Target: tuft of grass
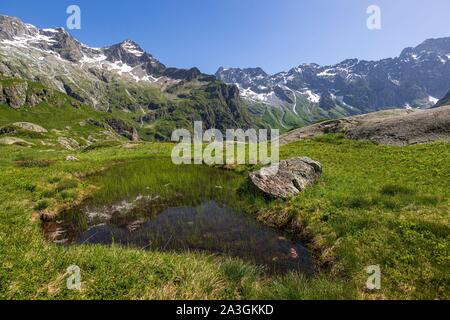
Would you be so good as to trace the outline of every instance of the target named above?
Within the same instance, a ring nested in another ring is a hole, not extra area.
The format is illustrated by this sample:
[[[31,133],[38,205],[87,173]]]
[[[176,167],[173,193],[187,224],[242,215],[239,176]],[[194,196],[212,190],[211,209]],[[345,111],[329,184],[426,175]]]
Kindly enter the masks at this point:
[[[77,193],[73,191],[71,191],[63,190],[63,191],[59,193],[59,197],[60,196],[62,200],[73,200],[77,198]]]
[[[410,195],[414,194],[414,190],[411,189],[404,186],[399,185],[395,184],[388,184],[384,186],[383,186],[380,192],[383,195],[393,196],[400,195]]]
[[[40,211],[47,209],[49,206],[50,205],[48,200],[44,199],[45,200],[40,200],[36,205],[34,208],[35,210]]]
[[[95,143],[85,147],[82,151],[85,152],[87,152],[98,149],[105,148],[113,147],[118,146],[122,144],[122,142],[115,140],[111,141],[104,141]]]
[[[55,189],[56,192],[60,192],[71,189],[74,189],[78,187],[78,182],[74,180],[63,180],[58,183]]]
[[[61,177],[52,177],[48,179],[48,182],[52,184],[53,184],[57,183],[61,181]]]
[[[54,162],[50,160],[20,160],[22,161],[17,161],[15,162],[16,166],[21,167],[27,168],[36,167],[48,167]]]
[[[283,277],[279,277],[269,282],[263,287],[257,289],[250,294],[250,298],[254,298],[266,300],[349,300],[357,298],[357,292],[356,288],[347,286],[344,281],[340,279],[334,279],[331,277],[325,277],[321,276],[314,278],[308,278],[301,274],[292,273]]]

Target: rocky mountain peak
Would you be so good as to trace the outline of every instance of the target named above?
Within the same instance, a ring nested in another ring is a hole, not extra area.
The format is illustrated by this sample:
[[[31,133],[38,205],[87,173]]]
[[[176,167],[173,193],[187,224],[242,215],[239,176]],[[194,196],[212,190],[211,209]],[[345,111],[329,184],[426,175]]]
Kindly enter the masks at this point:
[[[67,32],[62,28],[58,28],[56,29],[48,29],[40,30],[40,34],[50,34],[51,39],[52,37],[51,49],[59,54],[62,58],[72,62],[78,62],[82,59],[83,55],[83,49],[82,44],[75,39]]]
[[[139,44],[131,40],[127,39],[119,43],[102,49],[103,53],[106,57],[106,60],[114,63],[119,62],[128,66],[133,67],[140,65],[148,74],[158,76],[162,75],[166,69],[165,65],[161,63],[150,54],[144,51]]]
[[[134,55],[138,57],[142,56],[145,53],[144,50],[140,47],[141,46],[132,40],[128,39],[123,41],[120,43],[121,48],[127,52]]]
[[[266,81],[269,76],[263,69],[259,67],[253,68],[247,68],[243,69],[237,68],[231,68],[227,69],[222,67],[221,66],[215,74],[218,79],[227,83],[237,84],[240,87],[245,89],[251,87],[256,91],[261,90],[265,90],[267,85]]]
[[[405,48],[402,52],[400,56],[401,59],[406,59],[411,58],[416,60],[420,60],[421,58],[430,57],[437,57],[441,58],[445,60],[450,58],[450,37],[444,37],[446,38],[430,39],[426,40],[418,46]]]
[[[24,23],[19,19],[15,17],[6,16],[4,15],[0,15],[0,39],[6,39],[11,40],[17,37],[30,36],[34,36],[38,32],[37,28],[30,25]]]
[[[90,47],[81,43],[74,38],[63,28],[57,28],[39,29],[31,25],[23,23],[20,19],[14,17],[0,16],[0,42],[12,48],[23,51],[37,50],[36,55],[51,56],[74,63],[108,69],[118,73],[121,77],[125,74],[136,80],[157,81],[161,77],[171,78],[172,81],[183,80],[189,81],[195,78],[202,76],[208,81],[197,68],[186,69],[168,68],[150,54],[145,51],[140,45],[131,39],[127,39],[119,43],[106,47],[98,49]],[[44,61],[45,57],[38,57],[38,61]]]
[[[419,52],[422,51],[427,51],[434,52],[439,55],[446,55],[450,54],[450,37],[444,37],[446,38],[429,39],[425,41],[414,49]]]
[[[431,107],[447,92],[450,86],[450,38],[428,39],[416,47],[406,48],[399,57],[384,59],[377,61],[369,61],[354,59],[348,59],[334,65],[322,66],[315,63],[302,64],[287,71],[271,75],[262,72],[260,68],[241,69],[237,68],[219,69],[216,74],[217,79],[238,85],[241,90],[242,96],[249,101],[277,108],[285,108],[297,116],[297,109],[302,107],[298,101],[309,101],[301,102],[308,113],[312,110],[307,104],[311,103],[325,115],[344,109],[346,113],[361,112],[369,112],[387,108],[409,107]]]
[[[15,17],[0,16],[0,40],[6,41],[6,43],[12,45],[33,47],[38,49],[57,53],[63,59],[73,62],[78,62],[83,56],[82,49],[82,45],[69,34],[64,28],[46,29],[39,29],[32,25],[24,23],[19,19]]]

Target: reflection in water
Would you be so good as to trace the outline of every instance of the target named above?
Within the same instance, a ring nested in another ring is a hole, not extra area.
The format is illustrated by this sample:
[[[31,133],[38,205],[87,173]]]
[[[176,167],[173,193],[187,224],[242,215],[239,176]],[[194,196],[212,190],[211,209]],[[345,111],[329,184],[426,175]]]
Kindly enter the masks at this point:
[[[58,243],[85,243],[108,244],[114,243],[136,247],[149,250],[172,251],[202,251],[210,253],[238,257],[256,264],[266,266],[271,273],[284,273],[290,271],[299,271],[308,274],[312,274],[312,264],[308,251],[298,243],[293,242],[280,235],[273,229],[259,222],[247,215],[238,213],[213,201],[205,202],[197,207],[176,207],[160,210],[158,214],[143,214],[143,212],[153,212],[151,203],[145,199],[139,198],[134,204],[125,202],[112,207],[93,210],[92,208],[73,209],[62,216],[60,221],[43,223],[44,231],[49,238]]]

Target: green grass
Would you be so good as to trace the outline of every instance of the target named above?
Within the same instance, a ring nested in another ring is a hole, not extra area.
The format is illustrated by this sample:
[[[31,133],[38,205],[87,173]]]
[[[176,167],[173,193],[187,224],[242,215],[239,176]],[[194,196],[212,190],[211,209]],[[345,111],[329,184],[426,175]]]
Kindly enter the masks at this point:
[[[232,199],[225,199],[226,195],[233,198],[233,191],[237,190],[240,185],[245,180],[241,176],[234,173],[202,166],[193,165],[179,166],[172,164],[171,159],[166,157],[161,158],[153,158],[139,159],[122,164],[118,164],[112,169],[90,178],[89,181],[95,185],[101,186],[93,196],[93,200],[99,204],[104,205],[120,199],[132,199],[138,195],[153,194],[165,199],[169,199],[174,195],[179,195],[183,197],[182,202],[192,205],[198,205],[205,200],[216,199],[225,202],[232,203]],[[175,204],[178,200],[173,198],[172,203]],[[223,188],[230,192],[222,192]]]
[[[280,226],[286,223],[301,225],[303,237],[309,239],[311,249],[317,251],[317,262],[329,268],[331,274],[351,280],[358,286],[362,297],[397,298],[405,299],[414,298],[450,298],[450,227],[449,223],[450,167],[450,145],[445,143],[437,143],[399,148],[345,140],[342,136],[325,136],[314,141],[298,142],[282,147],[282,159],[300,155],[306,155],[321,162],[324,167],[324,175],[318,185],[296,198],[270,209],[265,215],[271,217]],[[364,292],[362,285],[366,276],[364,268],[371,265],[380,265],[382,270],[382,290],[374,295]]]
[[[97,149],[91,152],[79,152],[80,162],[64,162],[64,152],[43,153],[38,150],[15,146],[2,148],[2,173],[0,177],[0,216],[0,254],[1,258],[0,273],[0,297],[8,299],[30,298],[35,299],[128,299],[174,299],[183,298],[187,299],[258,298],[261,289],[273,284],[263,273],[261,269],[236,259],[215,257],[205,254],[148,252],[118,247],[104,247],[99,245],[63,247],[52,245],[43,238],[38,217],[32,212],[37,209],[53,211],[64,205],[64,199],[59,195],[70,187],[70,191],[82,195],[91,183],[98,183],[97,195],[101,200],[102,194],[108,199],[112,193],[134,192],[143,185],[156,186],[155,178],[161,178],[161,174],[150,178],[138,173],[139,165],[146,159],[151,162],[151,157],[169,155],[173,144],[149,143],[134,149],[127,149],[121,146]],[[78,265],[82,271],[83,287],[81,293],[65,289],[65,269],[72,264]],[[33,158],[36,162],[44,158],[54,161],[50,167],[16,167],[13,160],[17,158]],[[181,171],[173,171],[172,176],[168,175],[167,179],[190,182],[191,177],[180,177]],[[121,172],[121,166],[126,162],[137,169]],[[157,171],[172,164],[162,162],[152,168]],[[151,165],[142,172],[150,174]],[[104,175],[97,173],[106,169]],[[314,282],[309,290],[314,291]],[[77,180],[77,184],[67,182]],[[122,173],[128,175],[121,179]],[[193,167],[194,172],[199,169]],[[72,199],[67,204],[73,203]]]
[[[120,194],[133,194],[148,185],[151,193],[162,182],[174,182],[183,191],[192,183],[229,185],[244,203],[249,195],[245,189],[245,167],[238,168],[230,180],[222,181],[211,172],[211,181],[205,181],[197,171],[219,169],[190,167],[185,170],[174,168],[168,160],[173,145],[162,143],[140,143],[131,148],[121,145],[107,145],[74,154],[80,162],[63,161],[68,152],[36,145],[32,148],[17,146],[0,146],[0,299],[252,299],[258,298],[271,299],[449,299],[450,235],[449,216],[450,146],[444,143],[403,147],[390,147],[346,140],[339,136],[325,136],[315,140],[294,143],[281,148],[281,157],[308,156],[323,163],[324,173],[318,184],[296,198],[284,201],[249,201],[248,209],[261,221],[287,231],[299,238],[313,251],[318,271],[313,279],[305,279],[302,275],[266,276],[260,268],[239,260],[196,253],[162,253],[115,246],[86,245],[61,247],[51,244],[44,239],[36,210],[54,212],[89,195],[106,202]],[[367,277],[365,267],[379,263],[382,271],[382,287],[380,291],[368,292],[364,288]],[[67,290],[65,284],[67,267],[77,264],[82,270],[82,288],[80,292]],[[51,161],[49,166],[17,166],[16,161]]]
[[[14,122],[29,122],[37,124],[49,130],[49,134],[33,134],[29,132],[23,132],[17,137],[24,138],[36,138],[29,142],[33,142],[42,140],[54,142],[58,136],[70,137],[86,147],[86,140],[94,141],[115,140],[120,139],[113,133],[105,132],[105,128],[100,127],[90,124],[80,124],[89,119],[104,124],[107,119],[119,119],[137,130],[142,140],[151,141],[170,141],[172,132],[176,129],[183,128],[193,131],[192,124],[193,120],[202,121],[208,129],[213,127],[222,130],[229,128],[243,128],[252,126],[265,127],[263,121],[254,117],[231,92],[227,93],[231,88],[218,81],[210,82],[184,82],[172,87],[165,94],[159,89],[145,85],[112,81],[106,85],[104,94],[107,101],[98,105],[101,111],[84,104],[77,100],[61,92],[47,88],[40,83],[30,81],[26,81],[28,85],[27,96],[43,96],[43,101],[35,106],[24,105],[18,109],[14,109],[6,105],[0,105],[0,134]],[[0,76],[0,87],[7,87],[17,83],[24,83],[23,79]],[[87,92],[82,92],[83,97]]]

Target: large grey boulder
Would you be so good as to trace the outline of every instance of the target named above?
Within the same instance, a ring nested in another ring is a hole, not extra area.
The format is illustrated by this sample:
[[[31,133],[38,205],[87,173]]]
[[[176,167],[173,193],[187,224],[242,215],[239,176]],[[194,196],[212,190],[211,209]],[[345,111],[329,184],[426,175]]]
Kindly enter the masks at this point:
[[[308,187],[312,186],[322,174],[322,167],[320,163],[307,157],[299,157],[281,161],[278,165],[274,165],[260,169],[260,170],[250,173],[249,177],[252,183],[261,191],[266,195],[276,198],[288,198],[296,195],[303,191]]]

